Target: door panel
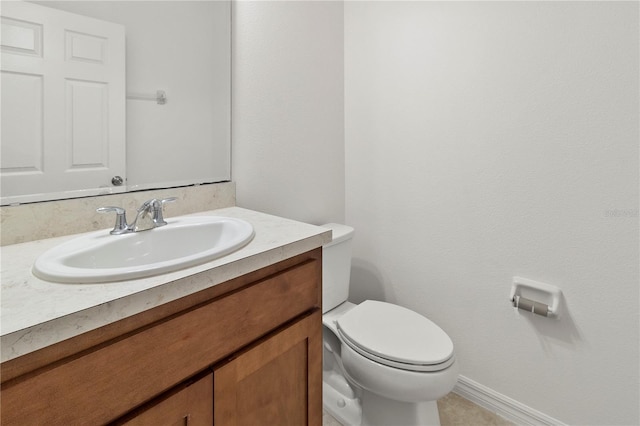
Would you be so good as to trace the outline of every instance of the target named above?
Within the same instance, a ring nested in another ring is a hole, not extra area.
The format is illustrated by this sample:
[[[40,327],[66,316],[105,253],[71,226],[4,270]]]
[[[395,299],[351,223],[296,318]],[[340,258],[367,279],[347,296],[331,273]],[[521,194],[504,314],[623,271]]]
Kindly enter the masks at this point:
[[[67,117],[73,117],[66,121],[67,128],[66,135],[67,150],[69,154],[67,170],[86,171],[92,168],[101,168],[105,169],[109,167],[108,105],[108,85],[100,82],[85,81],[66,79],[66,99]]]
[[[43,118],[42,114],[43,82],[42,75],[8,72],[2,71],[0,85],[2,89],[2,96],[20,100],[11,104],[11,108],[7,108],[3,101],[2,108],[2,160],[2,167],[3,173],[10,173],[15,175],[38,174],[43,173]],[[10,138],[14,143],[5,144]]]

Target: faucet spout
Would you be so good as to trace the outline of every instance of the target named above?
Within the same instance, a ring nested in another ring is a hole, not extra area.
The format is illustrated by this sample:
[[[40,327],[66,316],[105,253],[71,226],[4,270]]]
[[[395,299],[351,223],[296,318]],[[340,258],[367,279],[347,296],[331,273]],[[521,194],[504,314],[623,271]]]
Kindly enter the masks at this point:
[[[138,208],[136,217],[134,221],[128,227],[134,232],[138,232],[153,229],[156,225],[153,219],[154,217],[154,213],[158,208],[161,209],[161,202],[155,198],[150,200],[146,201]]]

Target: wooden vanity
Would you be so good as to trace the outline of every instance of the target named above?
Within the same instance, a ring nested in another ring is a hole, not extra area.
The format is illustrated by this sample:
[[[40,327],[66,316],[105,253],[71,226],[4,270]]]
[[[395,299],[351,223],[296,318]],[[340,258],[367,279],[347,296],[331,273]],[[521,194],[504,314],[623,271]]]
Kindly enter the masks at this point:
[[[321,323],[322,277],[322,249],[316,247],[236,277],[59,342],[5,361],[1,365],[1,425],[81,425],[114,424],[147,425],[320,425],[322,421],[322,327]],[[213,280],[216,272],[216,268],[196,274],[199,280]]]

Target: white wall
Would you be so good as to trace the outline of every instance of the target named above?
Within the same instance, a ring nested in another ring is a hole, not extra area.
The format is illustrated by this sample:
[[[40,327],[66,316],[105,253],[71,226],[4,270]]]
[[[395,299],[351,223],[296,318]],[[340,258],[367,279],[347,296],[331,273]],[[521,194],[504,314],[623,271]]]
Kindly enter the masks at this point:
[[[126,65],[127,93],[154,95],[159,88],[166,91],[168,102],[161,107],[153,101],[127,100],[127,183],[130,189],[141,189],[230,180],[230,154],[230,3],[221,1],[45,1],[35,3],[121,24],[126,27]]]
[[[383,298],[412,308],[436,321],[454,340],[463,375],[565,423],[580,425],[639,424],[639,386],[638,117],[638,2],[346,2],[345,11],[346,222],[356,227],[352,299]],[[516,315],[507,302],[512,276],[521,276],[561,286],[567,300],[560,319]]]
[[[286,2],[234,1],[232,62],[233,72],[232,177],[237,183],[237,202],[240,206],[317,224],[332,221],[344,221],[343,8],[342,2]]]

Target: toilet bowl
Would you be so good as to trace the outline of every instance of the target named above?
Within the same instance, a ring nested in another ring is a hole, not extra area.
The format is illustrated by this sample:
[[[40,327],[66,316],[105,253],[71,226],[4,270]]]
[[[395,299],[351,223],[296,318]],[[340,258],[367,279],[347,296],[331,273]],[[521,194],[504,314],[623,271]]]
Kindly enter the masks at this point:
[[[385,302],[368,300],[356,305],[347,301],[353,229],[344,225],[326,224],[333,232],[333,241],[323,247],[323,408],[345,425],[440,425],[436,401],[452,390],[458,378],[458,367],[452,342],[445,332],[427,318],[406,308]]]

